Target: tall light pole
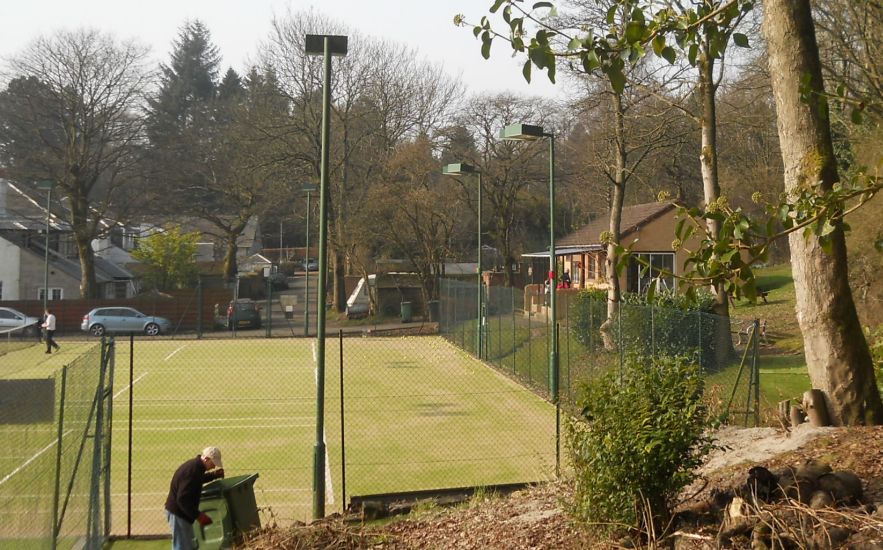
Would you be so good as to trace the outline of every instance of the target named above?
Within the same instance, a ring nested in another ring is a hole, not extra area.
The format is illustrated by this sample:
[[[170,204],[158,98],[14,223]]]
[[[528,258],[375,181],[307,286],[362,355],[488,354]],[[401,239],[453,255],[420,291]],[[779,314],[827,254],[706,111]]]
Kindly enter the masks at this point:
[[[555,218],[554,139],[554,134],[544,132],[542,127],[528,124],[513,124],[501,129],[500,136],[503,140],[533,141],[548,137],[549,143],[549,268],[548,278],[550,286],[550,314],[552,319],[550,352],[549,361],[550,392],[554,401],[558,400],[558,366],[556,299],[556,268],[557,260],[556,255],[554,222]]]
[[[549,392],[552,396],[552,401],[555,405],[555,475],[559,474],[561,470],[561,405],[558,395],[558,321],[555,305],[557,301],[555,297],[555,269],[557,262],[555,255],[555,134],[544,132],[542,126],[536,126],[529,124],[511,124],[500,130],[500,139],[520,141],[534,141],[544,138],[549,138],[549,291],[549,312],[552,317],[549,340]]]
[[[475,343],[476,354],[479,358],[483,358],[482,337],[482,325],[483,321],[482,308],[483,304],[482,279],[482,175],[481,171],[469,164],[464,163],[446,164],[442,170],[443,175],[456,176],[461,176],[467,174],[476,174],[478,183],[477,206],[477,247],[478,251],[477,272],[477,317]]]
[[[309,328],[309,308],[308,304],[309,298],[309,278],[310,234],[310,222],[311,196],[312,192],[316,190],[316,185],[311,183],[304,183],[302,189],[306,196],[306,235],[304,265],[305,281],[304,304],[304,336],[308,336]]]
[[[555,194],[554,135],[543,131],[542,127],[534,125],[522,124],[514,124],[504,127],[500,132],[500,138],[505,140],[528,141],[534,141],[548,137],[549,145],[549,263],[548,283],[550,287],[550,313],[552,321],[550,328],[549,383],[551,397],[556,406],[556,474],[560,473],[560,413],[559,390],[559,370],[556,298],[556,269],[557,261],[556,257],[554,224],[555,216]]]
[[[51,200],[52,190],[54,186],[54,182],[49,180],[44,180],[37,183],[38,188],[47,190],[46,216],[45,239],[44,281],[43,304],[44,313],[48,307],[49,283],[49,238],[51,218]]]
[[[307,34],[305,38],[305,54],[310,55],[322,55],[324,68],[321,141],[319,235],[319,264],[317,290],[317,406],[316,441],[314,449],[313,496],[313,518],[318,519],[325,516],[325,474],[324,409],[325,359],[325,306],[327,259],[327,206],[329,198],[329,159],[331,87],[331,56],[346,56],[348,39],[344,36]]]

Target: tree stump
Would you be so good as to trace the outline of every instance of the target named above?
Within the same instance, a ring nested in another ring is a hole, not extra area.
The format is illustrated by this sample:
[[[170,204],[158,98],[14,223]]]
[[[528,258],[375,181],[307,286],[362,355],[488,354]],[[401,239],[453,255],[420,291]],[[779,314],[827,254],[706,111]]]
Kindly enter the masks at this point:
[[[820,389],[811,389],[803,394],[803,407],[807,414],[810,424],[815,427],[826,426],[830,425],[829,417],[825,403],[824,394]]]

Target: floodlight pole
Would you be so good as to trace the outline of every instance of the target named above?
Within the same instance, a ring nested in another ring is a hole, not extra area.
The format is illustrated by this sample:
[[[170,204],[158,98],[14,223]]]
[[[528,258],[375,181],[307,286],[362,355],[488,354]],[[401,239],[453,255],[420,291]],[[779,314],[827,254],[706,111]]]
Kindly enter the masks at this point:
[[[48,301],[49,261],[49,238],[51,218],[51,200],[52,190],[54,186],[54,182],[47,180],[36,183],[39,188],[47,190],[46,217],[45,238],[45,242],[44,277],[43,308],[44,313],[48,307]]]
[[[473,166],[465,163],[459,163],[445,165],[442,170],[443,175],[460,176],[467,174],[476,174],[478,179],[477,218],[477,246],[478,250],[477,265],[477,316],[475,342],[476,357],[483,358],[482,338],[483,326],[483,310],[482,249],[482,173]]]
[[[325,328],[326,322],[325,305],[327,263],[327,206],[329,199],[329,153],[330,131],[331,77],[331,55],[346,55],[347,47],[347,37],[326,35],[306,35],[305,50],[308,55],[317,55],[321,53],[323,57],[324,73],[322,107],[320,184],[319,195],[320,206],[319,215],[319,263],[317,289],[317,387],[316,440],[314,448],[313,493],[313,518],[319,519],[325,516],[325,492],[326,448],[324,440],[324,396],[325,374]],[[317,46],[321,43],[321,49]]]
[[[477,201],[477,248],[478,252],[477,279],[477,308],[476,349],[477,355],[479,359],[483,359],[482,337],[484,318],[482,309],[483,301],[482,260],[482,175],[480,171],[477,171],[478,186]]]
[[[305,282],[304,303],[304,337],[309,335],[309,267],[310,241],[310,221],[311,199],[311,192],[314,187],[311,183],[304,186],[306,193],[306,237],[304,263]]]
[[[51,214],[50,215],[52,187],[50,185],[47,191],[47,210],[45,236],[45,246],[44,277],[44,286],[43,307],[44,313],[48,307],[48,300],[49,262],[49,242],[50,222]]]
[[[557,260],[556,255],[555,238],[555,142],[553,133],[546,133],[549,143],[549,236],[550,242],[549,246],[550,312],[552,320],[550,354],[549,362],[550,391],[554,403],[558,403],[559,397],[559,368],[557,322],[556,275]]]
[[[556,270],[557,262],[555,244],[555,158],[554,133],[544,132],[542,127],[525,124],[513,124],[503,128],[500,133],[501,139],[534,141],[546,137],[549,141],[549,271],[547,279],[550,297],[549,304],[551,318],[549,343],[549,388],[552,401],[556,408],[556,476],[560,474],[560,414],[559,381],[558,333],[557,326]]]

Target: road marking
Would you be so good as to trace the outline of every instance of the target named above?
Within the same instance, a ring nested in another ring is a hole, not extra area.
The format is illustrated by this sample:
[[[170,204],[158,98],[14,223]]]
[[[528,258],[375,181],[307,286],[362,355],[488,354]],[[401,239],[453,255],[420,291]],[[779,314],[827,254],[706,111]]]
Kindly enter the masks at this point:
[[[22,470],[48,450],[57,444],[56,439],[49,444],[21,465],[5,476],[4,478],[0,479],[0,485],[4,484],[4,483],[10,479]],[[72,429],[62,434],[62,438],[71,433]]]
[[[127,385],[115,394],[113,395],[113,399],[115,399],[121,394],[128,390],[130,387],[127,383]],[[132,386],[137,383],[142,379],[149,373],[145,372],[140,376],[133,381]]]
[[[165,357],[164,361],[168,361],[170,359],[176,354],[185,348],[186,346],[183,345]]]

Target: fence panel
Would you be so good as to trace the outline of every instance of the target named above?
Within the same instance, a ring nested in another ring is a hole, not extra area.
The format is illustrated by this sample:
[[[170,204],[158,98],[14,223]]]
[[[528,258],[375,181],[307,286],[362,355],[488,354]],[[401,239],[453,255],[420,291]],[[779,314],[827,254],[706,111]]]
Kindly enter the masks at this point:
[[[589,293],[571,289],[557,291],[557,319],[552,323],[547,296],[533,293],[540,285],[530,286],[525,290],[494,286],[485,289],[481,334],[483,338],[482,354],[460,335],[476,331],[476,304],[462,299],[463,295],[477,297],[477,284],[464,281],[443,280],[440,286],[441,307],[445,314],[439,322],[439,333],[466,351],[479,357],[533,389],[540,395],[549,396],[553,367],[549,351],[551,329],[558,331],[558,384],[562,403],[574,403],[579,383],[611,369],[620,369],[629,355],[679,354],[691,356],[701,365],[707,376],[707,393],[716,413],[733,421],[758,422],[757,384],[757,350],[747,336],[735,339],[729,319],[700,311],[684,311],[676,308],[620,302],[609,321],[607,300],[595,298]]]
[[[3,356],[4,366],[11,367],[0,382],[3,405],[0,409],[0,448],[6,449],[0,461],[0,506],[5,516],[0,525],[0,545],[4,548],[100,548],[108,531],[106,504],[109,432],[109,419],[105,416],[110,404],[109,381],[111,348],[103,343],[93,346],[60,370],[37,377],[42,349],[36,346]],[[26,372],[34,378],[17,377],[16,373]]]

